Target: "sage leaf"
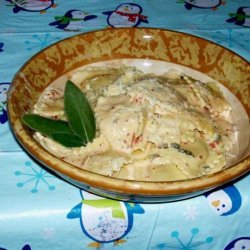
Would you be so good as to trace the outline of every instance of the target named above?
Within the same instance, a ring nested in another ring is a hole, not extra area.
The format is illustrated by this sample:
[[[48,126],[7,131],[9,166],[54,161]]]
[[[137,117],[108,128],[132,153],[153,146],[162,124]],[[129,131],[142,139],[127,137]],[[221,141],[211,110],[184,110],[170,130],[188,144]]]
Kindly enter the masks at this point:
[[[35,114],[27,114],[22,117],[24,123],[33,130],[37,131],[46,136],[66,147],[77,147],[86,146],[88,142],[92,141],[95,137],[96,127],[94,114],[85,96],[80,89],[76,86],[70,81],[67,81],[64,94],[64,110],[67,116],[68,121],[56,120],[49,118],[43,117],[39,115]]]
[[[35,114],[27,114],[22,117],[23,122],[29,127],[34,130],[39,132],[46,136],[51,137],[52,134],[58,132],[68,134],[73,134],[68,123],[64,121],[59,120],[55,120],[50,118],[43,117],[39,115]]]
[[[96,130],[95,118],[92,110],[89,103],[84,94],[74,83],[68,80],[65,87],[64,96],[64,108],[70,127],[74,133],[83,139],[83,141],[90,142],[94,139]]]
[[[86,146],[87,142],[83,142],[82,138],[74,134],[60,133],[52,133],[51,136],[52,139],[57,142],[61,144],[66,147],[77,147]]]

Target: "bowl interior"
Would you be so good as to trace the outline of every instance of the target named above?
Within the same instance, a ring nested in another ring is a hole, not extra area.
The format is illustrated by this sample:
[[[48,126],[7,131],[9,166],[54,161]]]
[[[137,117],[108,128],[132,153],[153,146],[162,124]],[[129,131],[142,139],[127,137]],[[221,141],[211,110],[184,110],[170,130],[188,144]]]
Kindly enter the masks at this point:
[[[173,63],[188,67],[207,75],[227,87],[240,101],[244,107],[249,117],[250,113],[250,65],[246,60],[231,51],[204,39],[183,33],[166,30],[142,28],[122,28],[120,29],[110,29],[80,34],[61,41],[41,51],[24,64],[14,77],[8,96],[8,110],[11,127],[16,137],[28,152],[43,164],[69,181],[79,186],[84,185],[84,187],[91,186],[100,190],[104,190],[115,193],[152,197],[157,196],[180,195],[209,189],[223,184],[248,172],[250,164],[250,157],[247,157],[235,166],[212,175],[190,180],[171,182],[155,182],[149,183],[145,182],[121,180],[92,173],[73,166],[58,159],[45,150],[32,138],[31,131],[22,124],[21,117],[31,110],[43,90],[52,82],[62,75],[85,65],[97,62],[116,59],[129,59],[133,58],[159,60]]]

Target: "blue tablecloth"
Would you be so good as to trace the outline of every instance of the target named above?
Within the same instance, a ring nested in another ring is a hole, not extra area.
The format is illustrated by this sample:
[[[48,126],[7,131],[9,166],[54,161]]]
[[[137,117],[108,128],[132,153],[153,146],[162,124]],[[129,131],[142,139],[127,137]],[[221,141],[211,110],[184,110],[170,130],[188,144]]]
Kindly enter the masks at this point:
[[[6,92],[14,75],[25,61],[40,50],[53,43],[77,33],[99,29],[123,26],[156,27],[187,32],[211,40],[236,52],[249,61],[250,57],[250,1],[222,0],[144,0],[130,1],[127,6],[135,15],[123,15],[118,7],[127,2],[112,0],[73,0],[69,1],[57,0],[25,0],[7,1],[1,0],[0,6],[0,140],[0,249],[17,250],[34,250],[47,249],[51,250],[114,249],[197,249],[230,250],[250,249],[250,175],[211,192],[188,200],[169,203],[155,204],[137,204],[108,200],[82,191],[48,172],[22,149],[14,138],[9,127],[6,111]]]

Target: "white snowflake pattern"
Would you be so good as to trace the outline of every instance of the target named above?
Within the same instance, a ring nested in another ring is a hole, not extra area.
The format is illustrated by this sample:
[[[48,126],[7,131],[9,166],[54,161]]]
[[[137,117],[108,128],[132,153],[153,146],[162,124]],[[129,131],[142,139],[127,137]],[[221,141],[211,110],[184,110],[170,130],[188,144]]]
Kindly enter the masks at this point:
[[[197,210],[197,207],[195,206],[187,206],[185,211],[183,213],[187,221],[188,220],[195,220],[199,213]]]
[[[44,228],[42,232],[41,233],[42,238],[46,239],[50,239],[54,237],[55,233],[55,232],[54,228]]]

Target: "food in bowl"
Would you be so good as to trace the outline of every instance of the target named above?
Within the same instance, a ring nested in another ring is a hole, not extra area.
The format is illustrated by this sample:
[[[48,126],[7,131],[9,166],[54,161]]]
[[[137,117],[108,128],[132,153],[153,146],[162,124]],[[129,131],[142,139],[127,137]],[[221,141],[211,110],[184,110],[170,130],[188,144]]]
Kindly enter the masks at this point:
[[[123,66],[118,67],[88,66],[67,74],[66,78],[71,80],[85,95],[94,113],[96,132],[95,137],[85,145],[77,147],[66,147],[40,132],[35,132],[33,136],[44,148],[59,158],[80,168],[104,175],[124,179],[140,181],[170,181],[190,179],[217,172],[230,165],[235,157],[233,153],[237,144],[237,125],[232,114],[232,107],[220,89],[217,83],[213,82],[204,83],[177,70],[167,70],[162,74],[146,73],[135,67]],[[46,88],[34,106],[33,113],[45,117],[64,121],[68,119],[65,109],[64,100],[66,80],[65,78],[58,79]]]
[[[148,203],[178,200],[195,196],[232,181],[248,173],[250,164],[249,149],[249,116],[250,112],[249,91],[249,62],[242,57],[227,49],[210,41],[185,33],[161,29],[143,28],[119,28],[113,30],[108,29],[78,34],[56,43],[46,48],[35,55],[22,66],[13,79],[8,95],[7,105],[9,122],[15,136],[27,152],[44,166],[67,181],[85,190],[104,196],[125,201],[144,202]],[[62,160],[46,150],[37,142],[33,138],[34,131],[30,130],[22,121],[25,114],[33,112],[34,106],[44,89],[58,80],[60,84],[67,82],[68,78],[60,76],[66,76],[71,72],[87,66],[114,66],[113,61],[120,61],[119,65],[134,66],[145,73],[164,74],[166,69],[174,68],[191,77],[205,83],[215,81],[218,85],[232,108],[233,120],[237,127],[235,131],[237,139],[231,153],[234,158],[232,164],[220,171],[213,174],[207,174],[198,178],[175,181],[139,181],[122,179],[103,175],[81,168]],[[132,61],[139,61],[135,66]]]

